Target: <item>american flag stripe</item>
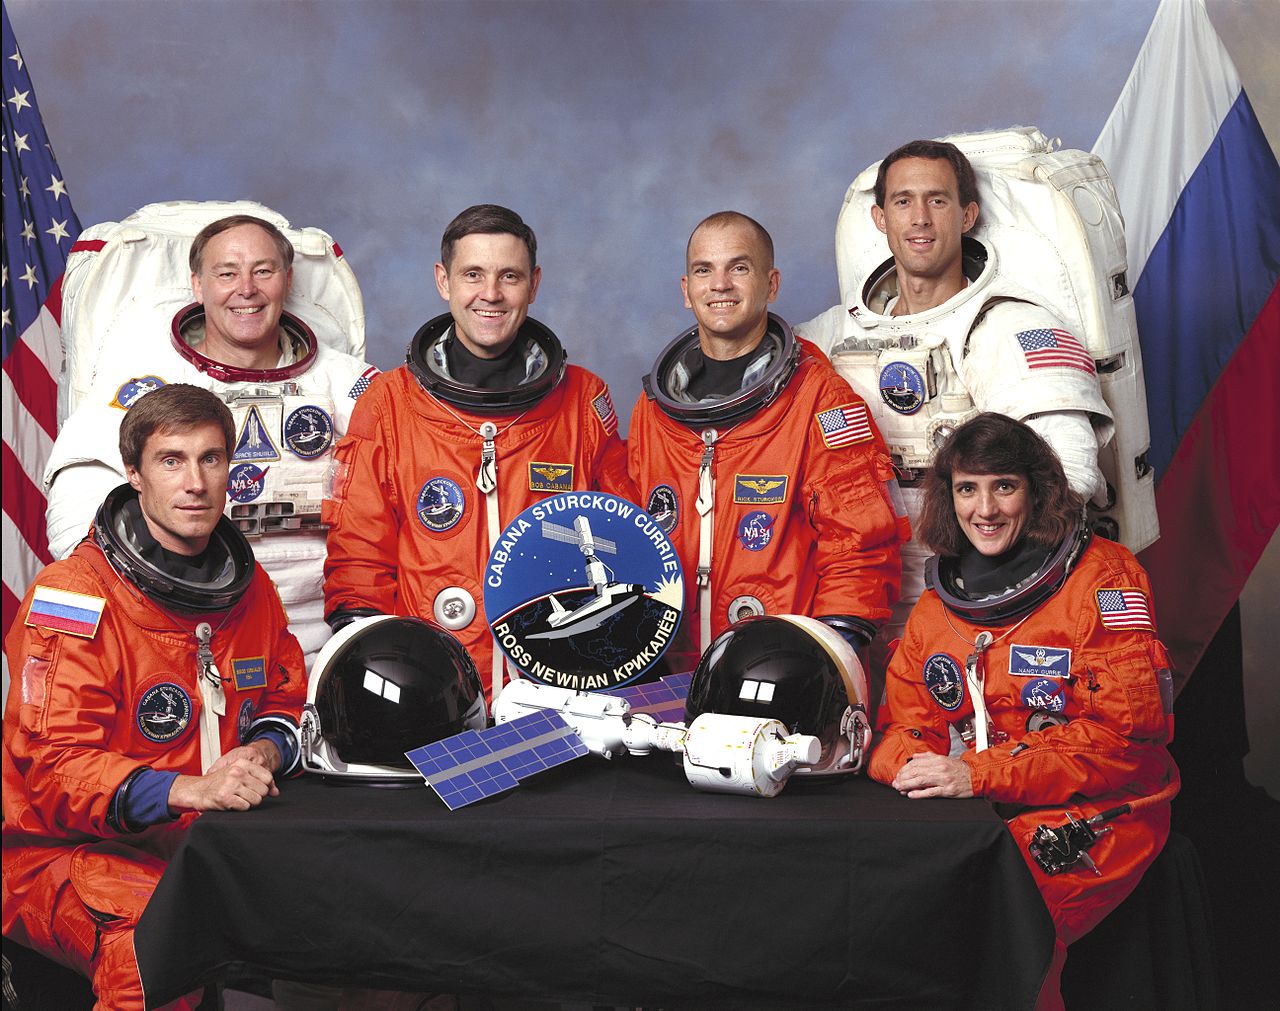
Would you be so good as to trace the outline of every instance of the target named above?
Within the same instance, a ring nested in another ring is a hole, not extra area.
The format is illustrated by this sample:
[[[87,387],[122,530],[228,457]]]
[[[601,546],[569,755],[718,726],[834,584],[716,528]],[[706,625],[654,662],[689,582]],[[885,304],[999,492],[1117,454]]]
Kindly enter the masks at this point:
[[[45,499],[41,490],[43,472],[57,429],[57,381],[63,362],[60,331],[61,279],[69,252],[81,229],[44,129],[28,72],[5,10],[3,16],[1,67],[5,170],[3,174],[4,263],[3,384],[3,532],[3,621],[6,634],[17,614],[22,596],[41,567],[50,561],[45,526]]]
[[[1104,588],[1097,591],[1097,599],[1101,621],[1104,627],[1114,629],[1153,630],[1149,606],[1145,595],[1141,590],[1130,588]]]
[[[1022,331],[1016,335],[1030,368],[1068,367],[1096,375],[1096,366],[1091,356],[1072,334],[1059,328]]]

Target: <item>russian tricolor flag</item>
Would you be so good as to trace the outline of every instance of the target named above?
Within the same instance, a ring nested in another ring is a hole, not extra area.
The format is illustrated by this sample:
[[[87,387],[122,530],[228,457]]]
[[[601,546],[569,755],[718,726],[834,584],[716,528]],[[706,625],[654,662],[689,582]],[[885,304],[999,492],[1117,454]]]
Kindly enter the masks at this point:
[[[33,593],[26,621],[26,625],[49,628],[88,638],[94,638],[106,604],[105,598],[78,593],[41,585],[37,585]]]
[[[1161,538],[1141,555],[1152,580],[1160,633],[1173,655],[1179,685],[1189,675],[1233,604],[1280,521],[1280,188],[1280,169],[1231,61],[1211,25],[1202,0],[1163,0],[1122,94],[1093,149],[1108,164],[1125,218],[1129,268],[1142,344]]]

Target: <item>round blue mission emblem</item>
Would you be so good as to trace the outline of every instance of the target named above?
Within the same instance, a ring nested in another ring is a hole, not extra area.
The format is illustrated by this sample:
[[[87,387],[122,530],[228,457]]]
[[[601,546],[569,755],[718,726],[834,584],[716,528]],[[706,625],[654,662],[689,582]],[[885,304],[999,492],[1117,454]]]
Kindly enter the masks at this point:
[[[954,711],[960,707],[964,696],[964,683],[962,670],[958,662],[948,654],[938,653],[927,658],[923,670],[923,681],[929,692],[939,706],[948,711]]]
[[[137,706],[136,723],[143,736],[154,743],[165,743],[173,740],[182,734],[191,721],[192,705],[190,697],[182,687],[174,683],[167,682],[154,685],[144,693]]]
[[[323,455],[333,443],[334,427],[330,416],[319,407],[309,405],[297,409],[290,414],[284,425],[284,442],[291,452],[303,459],[314,459]]]
[[[913,365],[903,362],[891,362],[882,369],[879,379],[880,392],[883,400],[893,411],[908,416],[918,411],[924,402],[925,390],[923,378],[920,373]]]
[[[646,510],[658,524],[666,534],[670,534],[677,524],[679,517],[678,499],[675,490],[669,484],[659,484],[652,489],[648,498]]]
[[[461,519],[464,513],[465,501],[462,490],[457,482],[442,476],[436,476],[427,480],[421,488],[417,499],[416,510],[419,520],[427,530],[436,533],[442,533],[454,527]]]
[[[521,513],[500,535],[484,572],[484,605],[491,629],[505,656],[528,677],[545,684],[577,690],[613,689],[639,678],[664,655],[679,626],[684,604],[684,581],[679,559],[659,521],[626,499],[602,493],[568,492],[543,500]]]

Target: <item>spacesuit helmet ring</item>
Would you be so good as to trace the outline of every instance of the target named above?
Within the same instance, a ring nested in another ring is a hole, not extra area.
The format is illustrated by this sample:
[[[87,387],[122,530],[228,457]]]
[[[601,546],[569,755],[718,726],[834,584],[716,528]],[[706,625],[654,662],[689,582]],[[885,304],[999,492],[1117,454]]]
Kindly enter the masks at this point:
[[[516,346],[529,347],[530,374],[524,381],[512,387],[492,389],[461,382],[450,376],[440,363],[437,346],[453,324],[453,317],[448,312],[432,319],[419,328],[410,342],[406,355],[406,366],[424,390],[451,406],[476,414],[513,414],[529,409],[549,395],[561,382],[567,366],[567,353],[553,330],[531,317],[526,317],[515,339]]]
[[[860,770],[870,747],[871,731],[866,710],[867,678],[855,651],[838,633],[816,619],[798,615],[751,616],[737,621],[720,634],[705,652],[692,678],[686,703],[685,718],[686,726],[705,713],[772,718],[782,723],[789,733],[818,737],[822,750],[819,762],[796,770],[801,777],[852,773]]]
[[[643,377],[643,386],[646,394],[667,416],[692,428],[704,428],[731,424],[756,413],[769,405],[778,397],[798,368],[800,347],[789,325],[779,316],[769,312],[764,340],[772,345],[773,353],[768,365],[754,382],[730,396],[712,398],[699,402],[673,394],[673,377],[684,356],[699,345],[697,325],[682,332],[664,348],[657,358],[651,371]]]
[[[234,606],[250,585],[256,565],[248,539],[223,515],[214,528],[206,551],[223,560],[216,576],[207,582],[183,578],[160,569],[144,555],[136,530],[140,518],[136,509],[139,493],[128,484],[122,484],[109,493],[98,510],[93,527],[93,537],[113,567],[149,598],[171,610],[201,613],[222,611]]]
[[[1092,537],[1092,527],[1082,520],[1079,526],[1053,549],[1034,573],[1003,592],[976,599],[969,598],[957,583],[958,568],[955,558],[935,554],[928,559],[925,568],[925,585],[936,592],[942,604],[951,612],[974,624],[981,625],[1001,625],[1020,618],[1039,607],[1062,587]]]
[[[277,382],[295,378],[306,373],[315,363],[318,354],[319,342],[311,328],[299,318],[287,312],[281,312],[280,328],[288,339],[306,349],[292,364],[273,369],[253,369],[234,367],[207,357],[188,341],[188,331],[205,320],[205,307],[196,301],[176,312],[171,325],[171,343],[175,350],[199,371],[215,380],[226,383],[245,382]]]

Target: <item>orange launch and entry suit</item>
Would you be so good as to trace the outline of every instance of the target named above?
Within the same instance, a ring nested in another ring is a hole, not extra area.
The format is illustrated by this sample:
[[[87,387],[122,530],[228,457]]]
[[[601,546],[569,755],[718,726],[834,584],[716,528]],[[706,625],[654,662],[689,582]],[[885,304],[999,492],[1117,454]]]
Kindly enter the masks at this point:
[[[1082,861],[1057,874],[1047,875],[1030,855],[1027,845],[1038,825],[1062,826],[1068,813],[1082,819],[1176,786],[1179,774],[1165,746],[1170,734],[1157,673],[1169,667],[1164,647],[1155,636],[1148,576],[1125,547],[1094,537],[1060,589],[1026,617],[995,625],[974,625],[944,606],[935,588],[927,590],[911,614],[904,638],[889,664],[886,701],[880,710],[869,776],[888,785],[911,756],[919,752],[948,753],[950,725],[966,727],[975,717],[971,686],[966,683],[966,664],[981,632],[992,638],[980,655],[991,746],[978,752],[971,746],[959,757],[969,766],[974,794],[1020,809],[1006,821],[1034,877],[1056,926],[1059,952],[1095,926],[1132,891],[1168,836],[1170,809],[1167,799],[1115,819],[1087,852],[1100,876]]]
[[[327,617],[349,610],[434,619],[458,637],[475,661],[490,700],[501,687],[502,672],[484,611],[482,579],[491,548],[502,528],[533,503],[563,491],[598,490],[633,499],[637,496],[626,472],[626,454],[606,384],[589,371],[570,365],[548,395],[521,413],[481,414],[450,406],[425,390],[405,365],[376,378],[357,404],[347,434],[336,449],[338,467],[332,498],[325,501],[323,517],[329,528],[325,591]],[[486,471],[494,486],[488,494],[479,490]]]
[[[280,599],[266,572],[257,566],[244,595],[227,611],[179,616],[151,600],[113,568],[99,546],[88,538],[66,559],[45,568],[19,608],[5,647],[13,678],[3,721],[3,934],[92,978],[99,1008],[126,1011],[143,1008],[143,996],[133,949],[133,930],[192,814],[174,820],[162,809],[153,825],[130,823],[124,798],[143,770],[201,776],[202,702],[196,628],[206,622],[213,631],[208,643],[225,692],[225,714],[207,725],[225,754],[272,728],[294,736],[306,689],[301,648],[290,632]]]
[[[734,621],[749,614],[848,615],[878,627],[888,616],[900,584],[899,542],[910,535],[906,519],[895,506],[896,483],[887,451],[865,405],[814,346],[800,340],[800,364],[775,400],[743,419],[713,428],[692,427],[668,416],[652,399],[642,394],[633,411],[628,439],[629,466],[648,511],[662,524],[680,556],[685,575],[688,662],[694,665],[709,643]],[[710,544],[702,544],[707,521],[699,510],[700,493],[705,506],[710,495]],[[709,594],[700,591],[698,573],[703,559],[709,564]],[[697,629],[695,612],[710,638]]]

